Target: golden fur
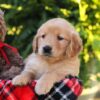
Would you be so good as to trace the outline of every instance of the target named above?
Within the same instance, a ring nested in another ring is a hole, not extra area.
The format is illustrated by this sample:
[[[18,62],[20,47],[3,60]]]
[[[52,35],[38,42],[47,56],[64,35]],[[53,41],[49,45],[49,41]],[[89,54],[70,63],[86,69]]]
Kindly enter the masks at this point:
[[[45,94],[50,91],[50,90],[56,81],[57,82],[63,79],[65,76],[71,74],[69,75],[77,76],[79,73],[79,69],[80,63],[78,57],[80,50],[81,52],[82,47],[82,43],[81,39],[79,35],[71,24],[65,20],[61,18],[56,18],[52,19],[43,24],[38,30],[36,36],[34,37],[33,44],[33,49],[34,53],[31,54],[26,60],[26,65],[24,71],[19,75],[14,78],[12,82],[16,85],[24,85],[26,84],[33,79],[38,79],[35,89],[35,91],[39,94]],[[45,46],[48,45],[51,47],[52,47],[52,55],[48,56],[43,54],[43,47]]]

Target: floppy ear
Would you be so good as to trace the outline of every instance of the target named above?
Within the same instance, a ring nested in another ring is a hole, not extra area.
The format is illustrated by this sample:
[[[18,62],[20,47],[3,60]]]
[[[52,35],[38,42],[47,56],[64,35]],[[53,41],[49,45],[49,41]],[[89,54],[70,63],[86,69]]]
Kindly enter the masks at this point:
[[[38,36],[36,35],[33,40],[33,52],[37,53],[38,51]]]
[[[68,47],[67,46],[66,55],[69,57],[73,57],[79,54],[82,49],[82,41],[79,35],[77,34],[72,34],[70,43]]]

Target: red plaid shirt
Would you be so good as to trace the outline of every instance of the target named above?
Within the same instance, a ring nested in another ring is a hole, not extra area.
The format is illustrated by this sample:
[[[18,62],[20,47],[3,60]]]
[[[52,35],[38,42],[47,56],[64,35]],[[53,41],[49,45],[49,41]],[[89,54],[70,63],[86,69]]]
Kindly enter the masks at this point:
[[[21,87],[15,86],[12,85],[11,80],[0,80],[0,100],[76,100],[79,95],[81,94],[82,90],[82,85],[80,80],[76,77],[70,77],[66,78],[63,80],[57,83],[56,82],[54,86],[48,94],[44,95],[42,95],[40,96],[35,93],[34,89],[36,82],[37,81],[33,81],[31,84],[24,86]]]

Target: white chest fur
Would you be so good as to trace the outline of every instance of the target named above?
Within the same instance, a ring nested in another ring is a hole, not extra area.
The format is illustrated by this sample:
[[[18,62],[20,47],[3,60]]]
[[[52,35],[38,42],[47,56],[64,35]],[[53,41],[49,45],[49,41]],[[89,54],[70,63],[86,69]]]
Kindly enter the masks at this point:
[[[56,73],[61,76],[62,74],[62,76],[66,76],[68,74],[74,75],[78,75],[79,71],[79,65],[76,64],[76,66],[74,62],[77,62],[75,61],[68,61],[66,60],[58,62],[54,64],[48,64],[45,60],[33,53],[33,55],[32,53],[26,61],[26,65],[25,69],[30,71],[33,72],[31,71],[36,71],[36,79],[40,78],[44,73],[48,72],[52,72]],[[78,60],[77,61],[78,63]]]

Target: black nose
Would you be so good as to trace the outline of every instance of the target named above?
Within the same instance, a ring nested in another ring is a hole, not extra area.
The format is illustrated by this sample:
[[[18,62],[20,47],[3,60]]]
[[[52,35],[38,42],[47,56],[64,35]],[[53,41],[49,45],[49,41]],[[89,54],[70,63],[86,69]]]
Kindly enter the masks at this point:
[[[52,49],[50,46],[46,46],[44,47],[43,48],[43,52],[46,53],[50,54]]]

